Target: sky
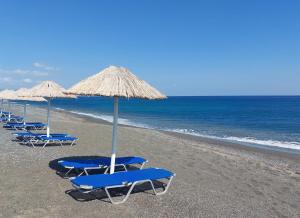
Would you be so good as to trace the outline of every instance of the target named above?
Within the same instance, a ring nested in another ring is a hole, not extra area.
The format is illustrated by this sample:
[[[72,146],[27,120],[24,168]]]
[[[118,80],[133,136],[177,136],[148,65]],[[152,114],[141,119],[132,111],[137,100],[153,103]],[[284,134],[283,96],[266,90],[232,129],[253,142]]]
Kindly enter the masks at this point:
[[[30,87],[44,80],[53,80],[67,88],[88,76],[98,73],[106,67],[113,65],[126,67],[140,78],[148,82],[162,92],[170,96],[199,95],[300,95],[300,0],[183,0],[75,0],[0,0],[0,89],[11,88]]]

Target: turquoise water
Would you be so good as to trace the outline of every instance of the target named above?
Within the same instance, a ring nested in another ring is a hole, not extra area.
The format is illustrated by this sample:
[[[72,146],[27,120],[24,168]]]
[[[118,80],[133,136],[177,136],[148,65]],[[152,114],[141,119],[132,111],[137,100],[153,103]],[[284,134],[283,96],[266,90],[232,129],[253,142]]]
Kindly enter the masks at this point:
[[[264,97],[247,97],[170,97],[166,100],[157,101],[153,101],[133,99],[120,99],[120,123],[140,127],[165,130],[169,131],[237,142],[244,144],[262,146],[273,148],[293,149],[300,150],[300,96],[280,96]],[[113,105],[113,99],[101,97],[80,97],[77,99],[53,99],[52,106],[58,109],[71,111],[71,112],[110,121],[112,121]],[[40,105],[42,103],[32,103]]]

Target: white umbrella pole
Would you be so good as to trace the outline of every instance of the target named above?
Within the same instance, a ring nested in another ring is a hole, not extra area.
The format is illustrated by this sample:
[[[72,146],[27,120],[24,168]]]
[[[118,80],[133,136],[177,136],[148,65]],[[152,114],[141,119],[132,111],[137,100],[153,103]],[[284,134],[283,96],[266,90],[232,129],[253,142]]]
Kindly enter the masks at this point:
[[[51,136],[50,135],[50,110],[51,102],[50,104],[51,99],[49,97],[48,101],[48,105],[47,118],[47,137]]]
[[[10,123],[11,117],[11,105],[9,99],[8,102],[8,114],[9,112],[8,116],[8,120]]]
[[[1,99],[1,111],[0,116],[2,116],[3,108],[3,99]]]
[[[26,122],[26,113],[27,109],[27,105],[25,102],[24,106],[24,110],[23,119],[23,123],[25,126]]]
[[[110,174],[113,174],[115,169],[115,163],[116,153],[117,139],[117,135],[118,117],[118,97],[115,96],[114,99],[114,110],[113,125],[112,142],[112,152],[111,159]]]

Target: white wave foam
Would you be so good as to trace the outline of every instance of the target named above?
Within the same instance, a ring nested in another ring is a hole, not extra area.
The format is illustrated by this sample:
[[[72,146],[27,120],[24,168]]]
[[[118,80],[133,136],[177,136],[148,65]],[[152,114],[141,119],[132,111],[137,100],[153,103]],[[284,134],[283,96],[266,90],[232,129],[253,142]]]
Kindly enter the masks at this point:
[[[237,137],[231,136],[225,137],[221,137],[209,135],[206,135],[198,133],[194,130],[190,129],[168,129],[167,131],[175,132],[180,133],[192,135],[197,136],[214,139],[230,141],[234,142],[238,142],[252,144],[267,146],[268,146],[291,149],[300,150],[300,142],[279,141],[277,140],[261,140],[249,137]]]
[[[113,116],[107,115],[98,115],[90,113],[87,113],[75,111],[69,111],[69,112],[80,115],[90,117],[97,119],[100,119],[108,122],[111,123],[113,122]],[[119,118],[118,121],[118,123],[124,125],[137,127],[142,128],[152,129],[154,128],[150,126],[145,124],[134,122],[124,118]]]
[[[277,141],[275,140],[261,140],[249,137],[236,137],[232,136],[224,137],[220,137],[207,134],[202,134],[192,129],[161,129],[150,126],[145,124],[134,122],[124,118],[119,118],[118,122],[121,124],[131,126],[142,128],[153,129],[157,129],[172,132],[180,133],[185,134],[202,137],[226,141],[245,143],[257,145],[268,146],[283,148],[291,149],[300,150],[300,142]],[[98,115],[90,113],[79,112],[77,111],[69,111],[69,112],[76,114],[94,118],[103,120],[112,123],[113,121],[113,116],[107,115]],[[55,109],[64,111],[66,110],[61,108],[57,108]]]
[[[66,111],[66,110],[62,108],[57,107],[54,109],[61,111]]]
[[[300,143],[298,142],[279,141],[275,140],[261,140],[249,137],[240,138],[238,137],[224,137],[224,139],[232,141],[244,142],[245,143],[257,144],[261,145],[278,147],[292,149],[300,150]]]

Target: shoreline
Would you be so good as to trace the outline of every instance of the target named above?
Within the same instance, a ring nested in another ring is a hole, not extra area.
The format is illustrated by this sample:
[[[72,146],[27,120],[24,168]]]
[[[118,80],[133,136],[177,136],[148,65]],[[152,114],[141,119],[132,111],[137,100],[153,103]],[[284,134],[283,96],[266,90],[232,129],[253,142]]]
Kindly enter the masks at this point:
[[[257,149],[263,151],[261,152],[269,151],[272,153],[287,153],[293,155],[300,155],[300,150],[292,148],[287,147],[283,144],[282,146],[269,144],[270,145],[257,143],[224,138],[220,137],[207,135],[208,136],[202,135],[197,135],[169,130],[167,130],[156,128],[150,128],[146,126],[132,125],[128,124],[120,123],[117,125],[122,126],[151,130],[159,131],[168,134],[176,136],[181,136],[187,139],[192,139],[193,141],[198,140],[212,142],[216,142],[221,145],[227,144],[234,147],[238,146],[247,147],[246,150],[255,150]],[[94,114],[77,111],[71,111],[61,108],[54,107],[51,109],[60,112],[64,112],[88,120],[92,122],[97,122],[105,124],[111,124],[112,122],[104,119]],[[31,105],[34,107],[45,109],[45,106],[35,105]],[[273,142],[286,143],[279,141],[275,141]],[[253,140],[261,141],[257,139]],[[294,142],[289,142],[292,143]]]
[[[268,153],[276,155],[276,154],[280,154],[296,158],[300,158],[300,151],[293,149],[283,148],[274,146],[260,145],[259,144],[255,145],[249,145],[237,142],[224,140],[216,138],[212,138],[203,136],[199,136],[188,134],[183,133],[164,130],[130,125],[122,124],[117,125],[120,126],[140,129],[151,130],[156,131],[180,138],[183,138],[189,140],[200,142],[206,142],[212,144],[216,144],[220,146],[236,148],[243,149],[249,151],[258,151],[264,153]],[[64,109],[58,109],[54,108],[53,110],[59,113],[64,113],[72,115],[76,117],[79,117],[86,120],[90,122],[98,123],[107,125],[111,125],[112,123],[103,119],[89,116],[87,115],[75,113]],[[43,107],[35,106],[35,107],[44,109]]]
[[[224,152],[229,152],[233,154],[243,155],[248,158],[255,159],[262,161],[267,161],[274,165],[288,165],[289,169],[293,170],[295,174],[300,174],[300,151],[296,150],[280,148],[276,148],[264,146],[256,146],[246,145],[236,142],[231,142],[219,139],[215,139],[207,137],[189,135],[189,134],[180,133],[162,130],[156,129],[152,129],[122,124],[117,124],[121,127],[124,127],[136,129],[142,129],[148,131],[156,131],[169,136],[198,143],[203,143],[207,146],[209,146],[213,149],[220,149]],[[96,118],[71,112],[67,110],[52,109],[58,113],[67,114],[84,120],[87,122],[91,122],[109,126],[113,125],[108,121],[104,120],[100,118]],[[37,108],[45,109],[38,106]]]
[[[272,152],[279,152],[292,154],[296,155],[300,155],[300,150],[296,149],[283,147],[272,145],[267,145],[263,144],[246,142],[231,140],[224,138],[225,139],[212,136],[197,135],[169,130],[165,130],[157,128],[151,128],[139,126],[124,124],[120,124],[120,123],[117,125],[121,126],[125,126],[129,127],[145,129],[154,130],[177,136],[182,136],[188,139],[199,140],[199,139],[214,142],[229,144],[235,146],[240,146],[259,149],[262,150],[268,150]],[[92,121],[98,121],[104,123],[111,124],[111,122],[101,118],[102,117],[94,117],[88,114],[83,114],[85,113],[80,114],[80,112],[69,111],[64,109],[59,108],[55,108],[53,109],[59,112],[65,112]],[[37,106],[38,107],[42,108],[43,107]]]

